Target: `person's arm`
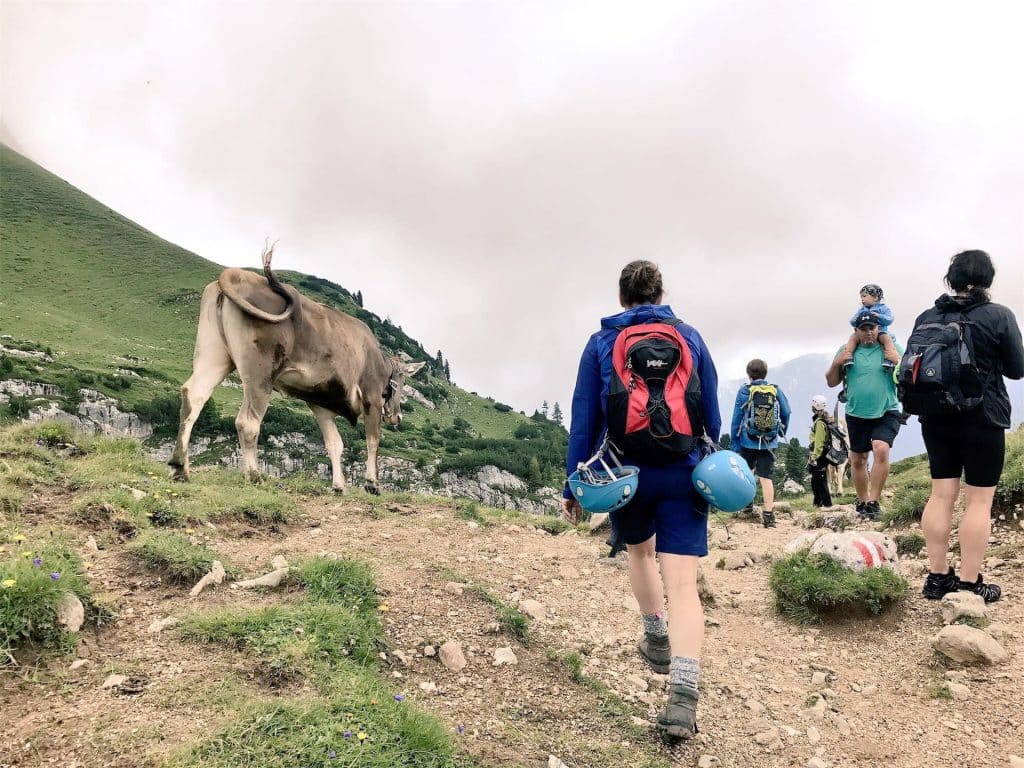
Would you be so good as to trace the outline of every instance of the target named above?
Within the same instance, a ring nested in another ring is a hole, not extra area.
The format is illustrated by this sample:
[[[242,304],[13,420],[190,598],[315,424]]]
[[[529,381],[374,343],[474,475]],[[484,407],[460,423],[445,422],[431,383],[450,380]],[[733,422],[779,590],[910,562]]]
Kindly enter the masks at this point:
[[[744,407],[749,397],[749,385],[744,384],[740,387],[735,400],[731,424],[730,439],[735,441],[742,436],[740,431],[743,418],[743,413]]]
[[[587,460],[591,455],[604,427],[604,421],[601,409],[601,385],[600,362],[593,336],[585,348],[579,364],[577,380],[572,402],[570,428],[566,461],[566,472],[567,476],[576,471],[578,463]],[[565,499],[573,498],[567,486],[562,493]]]
[[[842,380],[842,368],[845,363],[852,361],[853,356],[847,348],[842,348],[833,361],[825,376],[828,387],[833,388],[839,385]]]
[[[886,328],[894,321],[894,315],[891,308],[886,304],[877,304],[871,308],[879,317],[880,325]]]
[[[780,411],[780,419],[781,429],[780,436],[784,436],[788,433],[788,429],[791,417],[791,408],[785,393],[779,388],[777,388]]]
[[[698,374],[701,386],[702,406],[706,433],[716,444],[719,440],[722,424],[722,419],[717,395],[718,383],[717,371],[710,353],[701,335],[694,330],[694,338],[698,359]]]
[[[1006,309],[1006,331],[1002,336],[1000,346],[1000,356],[1002,363],[1002,374],[1009,379],[1018,380],[1024,377],[1024,345],[1022,345],[1022,334],[1015,317],[1011,311]]]

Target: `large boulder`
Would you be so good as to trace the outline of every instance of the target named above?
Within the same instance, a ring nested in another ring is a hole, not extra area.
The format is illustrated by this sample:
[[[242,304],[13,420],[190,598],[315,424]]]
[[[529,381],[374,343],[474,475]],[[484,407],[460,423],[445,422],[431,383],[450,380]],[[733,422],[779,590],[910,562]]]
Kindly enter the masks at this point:
[[[810,553],[828,555],[854,571],[859,572],[871,567],[883,567],[895,569],[898,558],[896,544],[889,536],[873,531],[852,531],[850,532],[834,532],[823,534],[811,546]]]
[[[993,638],[983,631],[967,625],[958,624],[944,627],[934,639],[933,644],[937,651],[955,661],[967,664],[1000,664],[1006,661],[1008,657],[1006,650]]]

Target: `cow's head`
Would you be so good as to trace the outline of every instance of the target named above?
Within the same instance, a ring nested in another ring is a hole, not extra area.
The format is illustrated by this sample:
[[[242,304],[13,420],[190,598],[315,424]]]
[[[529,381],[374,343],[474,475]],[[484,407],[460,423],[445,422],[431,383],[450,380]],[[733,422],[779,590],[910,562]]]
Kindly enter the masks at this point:
[[[392,359],[391,366],[392,371],[383,393],[382,417],[383,421],[392,426],[397,426],[402,421],[401,401],[405,379],[416,374],[426,363],[422,362],[405,364]]]

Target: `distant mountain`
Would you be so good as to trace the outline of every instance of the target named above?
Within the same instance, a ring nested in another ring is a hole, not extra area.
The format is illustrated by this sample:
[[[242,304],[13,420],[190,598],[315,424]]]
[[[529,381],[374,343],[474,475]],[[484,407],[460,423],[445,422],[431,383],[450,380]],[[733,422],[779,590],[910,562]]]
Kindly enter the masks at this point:
[[[797,437],[803,445],[807,443],[811,420],[810,401],[815,394],[822,394],[828,399],[831,412],[840,388],[828,389],[824,375],[830,364],[831,358],[828,354],[807,354],[769,369],[768,380],[780,386],[789,401],[793,411],[788,437]],[[923,453],[925,449],[916,417],[911,417],[909,423],[902,428],[893,446],[892,458],[896,460]],[[723,419],[723,432],[729,429],[736,396],[745,379],[722,380],[719,387],[719,401]],[[1011,400],[1014,426],[1024,422],[1024,381],[1006,381]]]

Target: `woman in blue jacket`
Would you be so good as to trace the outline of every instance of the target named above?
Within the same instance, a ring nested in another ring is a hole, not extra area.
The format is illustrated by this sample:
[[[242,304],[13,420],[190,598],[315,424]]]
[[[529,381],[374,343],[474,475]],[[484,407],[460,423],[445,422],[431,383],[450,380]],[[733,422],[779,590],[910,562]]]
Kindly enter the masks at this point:
[[[701,456],[697,447],[667,464],[649,465],[626,453],[623,460],[640,468],[636,493],[632,501],[611,514],[613,524],[626,543],[630,584],[643,614],[644,635],[639,645],[640,654],[655,671],[671,675],[668,705],[658,718],[658,729],[675,738],[691,738],[696,732],[697,689],[704,632],[703,610],[697,591],[698,559],[707,554],[707,516],[690,478]],[[704,431],[716,441],[721,429],[715,366],[701,336],[692,326],[676,321],[673,311],[663,300],[662,277],[658,266],[648,261],[635,261],[623,268],[619,281],[619,299],[624,311],[601,320],[601,329],[591,336],[583,352],[573,399],[567,461],[567,475],[596,453],[608,428],[608,392],[613,371],[612,351],[621,329],[648,323],[672,322],[686,343],[692,363],[692,375],[698,376]],[[563,499],[564,516],[575,524],[580,518],[581,508],[567,487]],[[668,609],[666,618],[663,595],[667,595]]]

